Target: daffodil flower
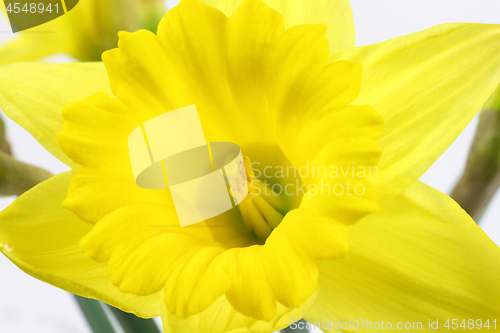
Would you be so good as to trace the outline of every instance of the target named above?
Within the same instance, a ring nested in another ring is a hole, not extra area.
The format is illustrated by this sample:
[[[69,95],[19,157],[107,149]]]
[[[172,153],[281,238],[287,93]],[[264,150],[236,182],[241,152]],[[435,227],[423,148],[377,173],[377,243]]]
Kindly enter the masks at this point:
[[[500,25],[448,24],[378,44],[355,48],[352,14],[347,0],[261,1],[184,0],[161,20],[156,34],[146,30],[120,34],[119,48],[104,53],[102,63],[21,63],[0,67],[0,105],[6,114],[30,132],[46,149],[73,169],[49,179],[24,194],[0,214],[0,249],[10,260],[32,276],[73,293],[100,300],[143,317],[163,316],[164,332],[273,332],[301,318],[314,322],[326,322],[325,332],[337,331],[331,323],[364,320],[370,322],[421,322],[427,331],[429,320],[444,324],[448,319],[489,321],[490,327],[500,312],[500,250],[453,200],[418,180],[467,125],[500,82]],[[207,140],[237,143],[254,170],[247,169],[253,196],[234,209],[208,220],[181,229],[169,191],[138,188],[132,174],[127,139],[132,130],[154,117],[192,104],[196,105]],[[376,167],[377,173],[364,177],[341,171],[337,178],[313,171],[317,167]],[[348,182],[364,193],[310,195],[317,187]],[[280,196],[276,186],[296,183],[308,190]],[[311,174],[280,176],[270,171],[301,169]]]
[[[100,61],[102,52],[115,47],[117,43],[117,32],[122,31],[134,31],[142,28],[154,30],[165,11],[162,0],[82,0],[72,10],[60,17],[41,25],[19,33],[10,41],[0,47],[0,64],[21,61],[31,61],[41,59],[59,53],[65,53],[81,61]],[[6,13],[3,1],[0,1],[0,9],[4,14]]]

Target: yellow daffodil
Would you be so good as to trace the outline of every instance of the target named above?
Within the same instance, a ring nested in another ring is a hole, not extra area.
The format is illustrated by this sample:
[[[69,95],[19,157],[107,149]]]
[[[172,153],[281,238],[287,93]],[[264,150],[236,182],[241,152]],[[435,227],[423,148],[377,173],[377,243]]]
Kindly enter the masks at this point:
[[[353,331],[352,326],[336,328],[334,323],[360,319],[370,322],[421,322],[427,331],[430,320],[442,326],[448,319],[489,321],[491,328],[500,311],[500,250],[452,199],[417,180],[466,127],[500,81],[500,25],[448,24],[378,44],[355,48],[352,14],[346,0],[244,0],[184,0],[163,18],[156,34],[146,30],[120,34],[119,48],[103,53],[103,63],[21,63],[0,67],[0,105],[6,114],[30,132],[50,152],[74,170],[53,177],[30,190],[0,214],[0,250],[26,273],[73,293],[100,300],[143,317],[163,316],[164,332],[273,332],[301,318],[323,323],[323,331]],[[250,186],[258,190],[237,207],[210,220],[180,228],[169,190],[148,190],[135,185],[128,150],[128,135],[141,124],[157,116],[192,104],[196,105],[207,140],[239,144],[245,157]],[[335,176],[315,172],[319,168],[373,168],[377,173],[366,176],[341,171]],[[322,186],[331,188],[349,182],[359,193],[326,193],[310,195]],[[307,191],[279,195],[278,187],[296,183]],[[310,173],[281,176],[279,170],[304,170]],[[363,325],[357,331],[371,331]]]
[[[143,28],[154,30],[161,17],[165,12],[163,0],[82,0],[72,10],[60,17],[44,24],[19,33],[10,41],[0,47],[0,64],[18,61],[29,61],[36,60],[59,53],[65,53],[81,61],[100,61],[102,52],[117,46],[117,33],[121,31],[133,31]],[[5,13],[4,2],[0,1],[1,10]]]

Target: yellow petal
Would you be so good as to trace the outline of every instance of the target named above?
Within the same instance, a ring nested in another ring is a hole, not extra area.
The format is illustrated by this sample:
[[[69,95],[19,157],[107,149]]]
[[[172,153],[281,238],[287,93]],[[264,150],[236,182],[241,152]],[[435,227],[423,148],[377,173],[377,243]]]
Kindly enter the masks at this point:
[[[162,312],[162,317],[163,329],[165,333],[178,333],[193,332],[216,333],[236,333],[273,332],[286,327],[290,325],[290,320],[303,317],[311,308],[317,296],[316,291],[311,297],[298,308],[293,309],[289,309],[278,303],[278,315],[270,322],[260,321],[243,315],[234,310],[225,297],[221,297],[215,301],[211,307],[203,312],[187,319],[180,319],[171,314],[165,309]]]
[[[258,143],[272,145],[276,142],[272,113],[276,104],[288,106],[298,100],[294,96],[301,87],[300,82],[308,72],[311,80],[321,71],[328,62],[328,43],[325,37],[325,26],[321,24],[295,26],[285,32],[281,16],[260,0],[246,0],[229,20],[217,9],[195,0],[186,0],[166,14],[158,28],[158,36],[144,30],[132,34],[126,33],[120,34],[119,48],[104,53],[103,59],[109,74],[112,90],[121,102],[132,109],[160,114],[195,103],[207,138],[210,142],[224,140],[234,142],[242,146]],[[325,70],[325,74],[316,80],[314,87],[328,78],[342,79],[342,66],[332,65]],[[314,96],[318,102],[328,96],[329,89],[344,89],[342,84],[336,86],[332,84]],[[357,80],[346,96],[341,96],[336,102],[354,98],[359,88]],[[360,70],[359,65],[352,69],[348,66],[344,72],[351,71],[358,79]],[[262,20],[266,24],[252,24]]]
[[[325,116],[345,108],[349,103],[353,102],[359,93],[362,79],[362,66],[348,61],[338,61],[326,66],[319,60],[322,56],[312,56],[302,49],[314,49],[312,46],[295,41],[298,36],[292,33],[298,31],[299,27],[287,31],[287,35],[292,35],[291,44],[295,46],[284,48],[288,54],[293,50],[300,56],[310,56],[305,66],[300,64],[304,62],[294,57],[289,57],[288,66],[283,66],[283,57],[277,57],[272,65],[278,67],[285,67],[282,71],[285,77],[280,80],[273,80],[271,89],[277,95],[282,85],[288,85],[287,93],[280,99],[274,103],[277,109],[277,121],[278,133],[284,137],[282,141],[286,141],[292,139],[294,133],[315,122],[322,121]],[[322,35],[313,36],[315,29],[308,26],[300,26],[308,29],[310,35],[306,35],[306,40],[322,38]],[[343,123],[339,123],[334,125],[340,128]]]
[[[61,161],[71,167],[77,166],[61,151],[55,134],[61,130],[63,122],[61,114],[63,107],[70,102],[82,99],[100,91],[109,91],[109,84],[104,67],[101,63],[68,63],[64,64],[48,63],[18,63],[0,66],[0,106],[6,115],[25,129],[46,149]]]
[[[500,274],[500,250],[452,199],[422,183],[417,182],[397,197],[383,204],[379,212],[368,217],[349,228],[351,240],[349,257],[342,260],[319,262],[319,298],[306,320],[318,322],[324,319],[341,322],[362,319],[372,322],[391,321],[394,329],[398,322],[422,322],[424,330],[428,329],[428,321],[439,320],[441,331],[447,319],[458,319],[459,324],[465,319],[481,319],[483,323],[497,319],[500,312],[500,286],[497,279]],[[373,332],[360,326],[359,332]],[[334,328],[324,332],[338,332]]]
[[[213,265],[226,273],[230,281],[230,286],[225,295],[229,302],[235,310],[246,316],[270,322],[276,319],[282,306],[289,308],[299,308],[313,293],[316,287],[317,275],[316,260],[327,258],[339,258],[345,256],[347,249],[348,238],[346,226],[325,215],[318,214],[313,211],[299,208],[288,213],[282,222],[272,233],[263,246],[257,245],[244,248],[233,248],[224,252],[214,260]]]
[[[331,53],[337,52],[349,48],[355,47],[355,34],[353,18],[349,2],[349,0],[264,0],[264,2],[283,16],[286,29],[296,25],[305,24],[316,24],[320,23],[325,24],[329,28],[326,34],[329,44]],[[204,2],[221,10],[229,17],[244,0],[203,0]]]
[[[347,255],[348,249],[348,232],[345,226],[326,215],[321,215],[316,211],[304,209],[297,209],[288,213],[285,218],[266,241],[263,251],[265,259],[261,261],[271,288],[279,302],[288,307],[297,307],[311,295],[316,287],[317,277],[317,271],[315,260],[341,258]],[[289,290],[294,290],[293,294]]]
[[[21,35],[1,46],[0,51],[0,64],[5,64],[13,62],[32,61],[44,58],[54,54],[65,51],[61,47],[65,43],[47,43],[46,40],[41,33],[35,33],[31,32],[32,33],[19,34]]]
[[[158,204],[136,204],[119,208],[108,214],[96,223],[95,227],[87,234],[83,238],[80,244],[83,252],[95,260],[100,262],[109,260],[113,252],[123,243],[125,243],[132,239],[139,233],[145,229],[150,231],[154,230],[158,231],[158,228],[173,227],[178,225],[178,220],[174,214],[173,207],[168,207]],[[127,251],[132,251],[132,248],[128,248]],[[153,233],[150,237],[155,236]]]
[[[83,220],[90,223],[95,223],[105,215],[118,208],[124,206],[137,203],[155,203],[160,204],[171,203],[172,199],[169,191],[161,190],[151,190],[138,187],[131,172],[127,175],[89,170],[86,168],[78,168],[78,174],[72,178],[67,195],[62,204],[64,207],[70,210]]]
[[[36,278],[56,286],[69,292],[89,298],[96,298],[128,312],[132,312],[143,317],[153,317],[160,314],[161,294],[157,293],[147,297],[142,297],[120,292],[117,287],[113,286],[108,276],[106,263],[97,263],[82,253],[79,246],[80,239],[93,227],[79,219],[71,212],[61,207],[61,203],[66,194],[69,182],[74,172],[70,171],[56,176],[38,185],[21,196],[11,205],[0,213],[0,251],[20,268]]]
[[[103,59],[110,76],[111,88],[120,101],[134,110],[141,110],[158,115],[188,105],[196,104],[207,141],[228,141],[237,143],[241,146],[252,141],[266,142],[273,141],[273,131],[265,94],[265,85],[259,82],[260,78],[266,78],[267,55],[266,50],[275,46],[276,38],[284,33],[281,16],[260,1],[249,1],[241,10],[242,14],[230,21],[220,11],[199,1],[187,0],[167,13],[158,27],[158,37],[148,31],[142,30],[132,34],[120,33],[119,48],[103,53]],[[248,33],[246,22],[262,16],[269,18],[267,26],[258,26]],[[254,135],[257,130],[262,134],[258,138]]]
[[[162,204],[148,204],[142,203],[119,208],[104,216],[80,242],[83,252],[98,261],[109,261],[109,273],[112,283],[118,287],[120,291],[142,295],[150,295],[165,287],[165,302],[171,312],[181,317],[185,317],[192,313],[198,313],[205,309],[228,289],[224,271],[219,266],[210,263],[231,244],[242,248],[249,244],[247,237],[238,234],[234,224],[239,224],[234,214],[238,210],[233,210],[216,218],[187,227],[181,228],[173,207]],[[212,222],[217,225],[210,229]],[[230,241],[224,241],[228,236]],[[227,231],[232,231],[227,235]]]
[[[67,24],[71,19],[66,16],[73,16],[74,14],[63,16],[39,26],[31,28],[27,31],[16,33],[14,39],[0,46],[0,64],[5,64],[13,62],[30,61],[36,60],[58,53],[70,53],[73,49],[75,42],[75,38],[71,38]],[[0,7],[2,14],[6,14],[5,9]]]
[[[77,164],[82,166],[71,182],[67,198],[63,203],[64,207],[69,209],[85,221],[94,223],[106,214],[122,206],[139,202],[146,203],[172,203],[169,192],[165,191],[144,189],[137,186],[131,170],[128,146],[128,136],[133,129],[155,116],[154,111],[145,108],[140,112],[123,104],[117,98],[111,98],[105,91],[91,96],[81,101],[76,101],[65,106],[62,115],[64,122],[62,129],[57,135],[61,150]]]
[[[77,164],[84,167],[98,169],[104,171],[112,171],[118,174],[129,175],[131,168],[128,153],[128,135],[134,129],[139,126],[151,116],[147,111],[139,113],[135,110],[131,110],[119,102],[116,98],[111,98],[105,91],[93,95],[81,101],[77,101],[64,106],[62,117],[64,121],[61,132],[56,135],[62,151]]]
[[[331,61],[344,59],[363,64],[363,83],[360,94],[353,104],[359,105],[370,104],[381,114],[385,121],[384,130],[378,142],[383,151],[383,155],[379,165],[379,178],[373,181],[380,201],[384,201],[398,194],[418,179],[451,144],[479,110],[500,81],[500,25],[466,24],[445,24],[430,29],[377,44],[338,53],[331,56]]]
[[[157,36],[147,30],[141,30],[132,34],[122,32],[120,35],[119,48],[103,53],[103,59],[109,74],[112,90],[121,102],[135,109],[160,114],[195,103],[208,141],[228,141],[240,144],[249,138],[248,127],[234,125],[245,123],[245,117],[233,104],[226,77],[225,60],[225,30],[228,19],[219,11],[198,1],[186,0],[168,12],[159,24]]]
[[[233,100],[238,107],[238,113],[245,115],[240,130],[259,128],[261,138],[260,142],[271,143],[275,141],[273,128],[269,123],[273,111],[267,101],[269,81],[269,68],[275,68],[270,60],[270,53],[277,49],[284,53],[284,49],[277,46],[279,40],[284,36],[285,32],[282,16],[267,6],[261,1],[245,1],[237,10],[228,22],[227,29],[226,54],[227,79]],[[254,134],[249,131],[246,135],[250,138]],[[256,20],[261,20],[262,24],[255,24]],[[283,62],[283,56],[279,59]]]
[[[284,120],[284,135],[281,139],[281,145],[293,164],[299,168],[306,191],[302,200],[301,207],[314,209],[334,218],[342,223],[351,224],[378,209],[378,200],[371,181],[378,175],[377,165],[382,151],[374,140],[379,136],[382,129],[383,122],[379,114],[369,106],[348,106],[340,110],[325,110],[325,115],[321,116],[321,112],[304,112],[307,116],[298,124],[288,129]],[[308,171],[302,173],[301,168]]]

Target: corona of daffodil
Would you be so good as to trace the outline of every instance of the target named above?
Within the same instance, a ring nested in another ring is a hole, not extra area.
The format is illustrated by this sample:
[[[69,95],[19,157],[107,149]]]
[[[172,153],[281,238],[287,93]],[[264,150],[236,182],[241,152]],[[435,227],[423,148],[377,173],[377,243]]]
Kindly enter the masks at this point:
[[[72,293],[100,300],[143,317],[162,316],[165,332],[271,332],[288,326],[293,319],[332,323],[361,319],[373,322],[422,322],[425,331],[429,320],[465,319],[500,320],[500,250],[453,200],[418,180],[467,125],[500,81],[500,25],[449,24],[370,46],[355,48],[352,14],[346,0],[243,0],[184,0],[161,20],[156,34],[146,30],[120,34],[119,47],[103,54],[103,63],[21,63],[0,67],[0,108],[28,131],[50,152],[73,169],[49,179],[25,193],[0,214],[0,250],[26,273]],[[132,174],[127,139],[132,130],[158,115],[192,104],[196,105],[207,140],[239,144],[245,157],[252,193],[240,206],[209,220],[181,229],[169,191],[138,188]],[[334,177],[318,171],[317,166],[338,170],[348,168],[377,170],[369,176],[340,171]],[[317,189],[350,183],[357,194],[339,191],[317,194]],[[279,193],[277,185],[297,184],[306,191]],[[278,175],[276,170],[295,169],[309,171],[298,175]],[[334,332],[336,328],[328,324],[323,331]]]

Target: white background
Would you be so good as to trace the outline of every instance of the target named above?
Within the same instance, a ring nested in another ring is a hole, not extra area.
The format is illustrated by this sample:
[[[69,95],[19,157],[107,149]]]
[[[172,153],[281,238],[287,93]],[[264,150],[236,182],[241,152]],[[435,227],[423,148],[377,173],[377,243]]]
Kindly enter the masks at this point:
[[[500,23],[500,0],[404,0],[351,0],[356,25],[358,46],[375,43],[422,30],[441,23],[458,22]],[[0,255],[0,333],[91,333],[71,296],[65,292],[35,279],[25,274],[4,257]],[[424,182],[446,193],[450,192],[463,169],[468,151],[477,125],[476,118],[450,148],[422,178]],[[12,145],[14,154],[20,160],[43,167],[54,173],[65,171],[67,167],[49,154],[26,132],[11,120],[6,120],[8,138]],[[500,195],[497,195],[484,216],[481,225],[484,230],[496,243],[500,245]],[[0,15],[0,44],[15,36],[7,32],[10,28]],[[9,205],[14,198],[0,199],[0,210]],[[64,55],[47,59],[51,61],[64,61],[69,59]]]

